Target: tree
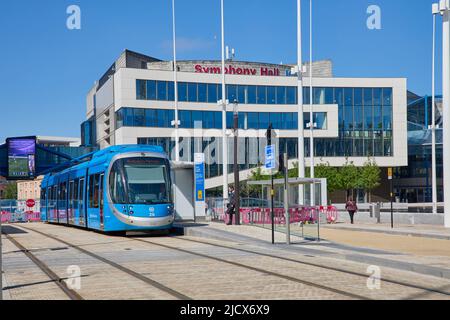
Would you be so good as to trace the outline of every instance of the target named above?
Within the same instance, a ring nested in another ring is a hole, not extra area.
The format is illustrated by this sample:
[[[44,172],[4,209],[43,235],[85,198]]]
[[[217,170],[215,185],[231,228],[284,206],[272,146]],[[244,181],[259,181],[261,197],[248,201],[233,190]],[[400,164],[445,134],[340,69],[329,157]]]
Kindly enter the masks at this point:
[[[381,176],[381,171],[375,161],[369,158],[368,160],[361,169],[361,174],[362,186],[368,194],[369,196],[369,202],[371,202],[371,194],[372,190],[380,186]]]
[[[4,197],[6,199],[11,199],[9,200],[17,199],[17,183],[15,182],[12,182],[8,183],[5,190]]]
[[[346,190],[346,194],[347,198],[351,193],[352,197],[354,194],[354,189],[361,186],[361,179],[360,170],[355,166],[353,162],[349,162],[347,158],[346,162],[339,171],[339,181],[340,181],[339,185],[341,190]]]
[[[337,168],[335,167],[331,167],[329,163],[328,162],[325,164],[319,164],[319,165],[315,167],[315,177],[318,178],[326,178],[327,180],[327,191],[330,193],[340,189],[341,184],[339,172]]]

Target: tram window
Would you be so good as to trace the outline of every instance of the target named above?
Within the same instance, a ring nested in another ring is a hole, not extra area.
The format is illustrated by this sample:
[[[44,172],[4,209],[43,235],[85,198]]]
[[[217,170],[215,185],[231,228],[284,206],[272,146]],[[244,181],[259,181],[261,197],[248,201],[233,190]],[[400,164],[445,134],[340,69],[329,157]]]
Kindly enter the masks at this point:
[[[89,178],[89,207],[92,208],[98,208],[99,206],[99,175],[97,174],[95,175],[91,175]]]
[[[109,179],[110,190],[111,194],[112,201],[115,203],[121,204],[125,204],[126,202],[124,183],[123,185],[124,178],[120,167],[120,163],[119,161],[114,163]]]
[[[73,198],[74,190],[74,181],[70,181],[69,184],[69,208],[73,208],[74,206],[74,196]]]
[[[79,191],[78,195],[79,209],[82,210],[83,210],[83,198],[85,187],[85,179],[83,178],[81,178],[79,182]]]
[[[74,209],[78,209],[78,191],[79,179],[77,179],[74,181],[73,192],[73,207]]]
[[[104,203],[103,191],[104,179],[104,174],[101,174],[99,177],[99,201],[100,207],[102,210]]]

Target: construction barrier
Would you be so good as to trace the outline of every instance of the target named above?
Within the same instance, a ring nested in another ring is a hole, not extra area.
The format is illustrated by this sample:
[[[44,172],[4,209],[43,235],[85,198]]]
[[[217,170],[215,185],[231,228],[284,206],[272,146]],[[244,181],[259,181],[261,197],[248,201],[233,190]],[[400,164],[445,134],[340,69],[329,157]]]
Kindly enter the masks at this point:
[[[290,223],[317,223],[319,216],[323,218],[326,217],[326,223],[336,223],[338,216],[338,211],[336,207],[332,206],[321,206],[313,207],[305,206],[303,207],[289,208],[290,219]],[[254,224],[258,225],[263,224],[272,224],[271,208],[240,208],[241,223],[246,224]],[[274,208],[274,224],[285,224],[286,222],[285,212],[284,208]],[[223,210],[218,209],[216,213],[217,219],[229,223],[229,215],[223,212]],[[233,223],[235,223],[236,216],[233,214]]]
[[[1,211],[1,222],[4,223],[28,222],[36,222],[41,221],[40,212],[15,212]]]

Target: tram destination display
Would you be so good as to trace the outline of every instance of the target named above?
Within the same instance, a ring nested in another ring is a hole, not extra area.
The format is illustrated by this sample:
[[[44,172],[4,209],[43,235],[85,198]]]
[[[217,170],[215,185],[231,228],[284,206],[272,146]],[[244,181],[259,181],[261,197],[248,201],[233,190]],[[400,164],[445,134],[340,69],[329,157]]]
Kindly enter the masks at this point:
[[[8,179],[34,179],[36,172],[36,137],[25,137],[23,138],[11,138],[7,140],[8,164]]]

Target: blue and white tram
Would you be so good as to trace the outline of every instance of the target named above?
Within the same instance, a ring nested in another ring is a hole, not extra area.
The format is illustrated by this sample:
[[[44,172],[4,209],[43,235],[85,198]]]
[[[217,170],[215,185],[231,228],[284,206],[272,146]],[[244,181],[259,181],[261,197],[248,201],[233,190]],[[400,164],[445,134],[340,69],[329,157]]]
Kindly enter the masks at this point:
[[[162,148],[155,146],[124,145],[110,147],[92,154],[89,160],[72,166],[59,172],[46,175],[41,183],[41,221],[80,227],[106,232],[146,230],[166,230],[172,227],[174,219],[174,211],[170,173],[170,162]]]

